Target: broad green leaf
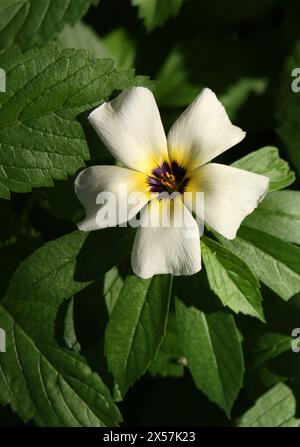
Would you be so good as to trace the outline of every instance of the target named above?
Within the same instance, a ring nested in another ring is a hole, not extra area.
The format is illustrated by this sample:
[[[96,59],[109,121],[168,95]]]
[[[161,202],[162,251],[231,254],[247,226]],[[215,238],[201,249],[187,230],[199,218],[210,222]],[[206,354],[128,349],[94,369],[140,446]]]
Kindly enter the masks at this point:
[[[106,387],[99,376],[92,372],[83,358],[73,351],[61,348],[54,340],[56,314],[61,301],[57,300],[34,299],[29,295],[24,295],[21,300],[11,295],[9,288],[7,297],[0,306],[0,327],[6,331],[6,352],[0,355],[0,401],[2,405],[10,404],[12,408],[25,422],[32,418],[39,426],[116,426],[120,420],[120,416]],[[14,277],[11,284],[14,285]]]
[[[155,357],[165,335],[169,305],[172,282],[172,277],[168,275],[158,275],[147,281],[134,276],[127,277],[118,299],[114,306],[106,331],[105,340],[105,352],[108,362],[109,371],[113,374],[122,398],[130,386],[143,375]]]
[[[34,419],[38,425],[86,426],[103,425],[116,425],[120,419],[119,414],[113,403],[108,391],[98,375],[92,372],[82,357],[76,352],[60,348],[56,341],[56,324],[57,312],[64,301],[86,287],[118,263],[128,254],[131,243],[131,233],[129,229],[114,228],[89,234],[77,231],[46,244],[35,252],[21,264],[13,276],[0,309],[0,326],[6,330],[7,338],[7,352],[0,357],[0,400],[2,404],[10,403],[11,407],[25,420]]]
[[[187,360],[187,365],[194,379],[196,386],[206,394],[210,400],[218,404],[226,413],[229,417],[233,403],[242,387],[244,371],[244,365],[243,356],[239,334],[232,315],[222,312],[216,312],[207,314],[192,306],[190,307],[184,304],[181,300],[176,299],[176,311],[180,338],[185,356]]]
[[[77,231],[47,243],[36,251],[21,264],[14,275],[14,281],[10,284],[9,293],[21,301],[24,295],[30,296],[32,300],[44,298],[50,300],[71,298],[75,294],[89,285],[106,273],[115,265],[120,263],[128,255],[132,242],[132,232],[126,228],[110,228],[90,233]]]
[[[299,91],[299,71],[297,71],[300,66],[300,43],[298,42],[293,52],[287,61],[282,76],[282,84],[277,96],[278,98],[277,104],[278,110],[277,116],[278,126],[278,132],[284,144],[289,156],[295,167],[299,176],[300,172],[300,134],[298,117],[300,112]]]
[[[133,70],[119,70],[114,68],[113,61],[106,59],[91,59],[90,51],[69,49],[61,51],[57,46],[51,45],[44,48],[30,50],[22,54],[17,48],[9,49],[0,55],[0,64],[9,74],[7,92],[0,95],[1,114],[0,119],[0,197],[10,198],[9,191],[20,192],[29,192],[32,187],[53,186],[53,179],[64,179],[78,170],[90,156],[84,130],[77,119],[78,115],[105,100],[114,92],[145,81],[140,78],[134,78]],[[82,123],[86,124],[85,116]]]
[[[89,234],[77,231],[48,243],[34,253],[22,263],[13,276],[8,290],[0,308],[0,326],[6,330],[7,338],[7,352],[0,357],[0,401],[4,404],[9,403],[24,421],[32,418],[40,425],[90,426],[97,425],[116,425],[120,418],[105,386],[99,377],[90,370],[83,358],[75,352],[60,348],[56,341],[56,324],[57,312],[64,301],[86,287],[122,260],[128,252],[131,244],[131,233],[129,229],[113,228]]]
[[[180,342],[178,331],[177,323],[175,314],[170,312],[168,319],[166,335],[160,347],[155,360],[151,364],[148,370],[150,374],[165,377],[182,377],[184,373],[183,367],[186,363],[186,359],[184,358],[182,348]]]
[[[284,299],[287,300],[300,291],[300,248],[268,233],[263,228],[259,230],[245,225],[241,226],[235,239],[230,241],[218,235],[217,236],[220,242],[229,250],[244,261],[252,270],[262,282]]]
[[[0,6],[0,48],[5,48],[17,43],[23,49],[39,45],[48,41],[56,34],[62,30],[66,23],[73,25],[85,14],[91,5],[97,5],[100,0],[2,0]]]
[[[232,166],[266,176],[270,178],[270,183],[269,190],[271,191],[285,188],[294,182],[295,178],[294,172],[290,170],[288,163],[281,159],[277,148],[273,147],[264,147],[264,148],[254,151],[232,164]]]
[[[284,190],[286,191],[277,191],[270,194],[264,199],[255,212],[248,216],[244,222],[247,227],[259,230],[262,229],[267,233],[289,242],[300,244],[300,192],[298,191]]]
[[[171,17],[177,15],[182,5],[182,0],[132,0],[132,5],[139,7],[139,17],[143,20],[148,31],[150,31],[154,28],[163,24]]]
[[[236,238],[232,241],[227,240],[219,235],[217,237],[230,251],[245,261],[262,282],[284,299],[287,300],[300,291],[300,248],[286,241],[298,241],[297,214],[294,209],[298,206],[295,192],[285,191],[276,193],[267,197],[253,214],[247,217],[240,229]],[[267,147],[250,154],[233,164],[233,166],[269,176],[271,180],[270,185],[270,190],[280,189],[289,185],[294,180],[294,175],[286,163],[278,157],[277,148]],[[285,198],[287,202],[283,204]]]
[[[63,48],[90,49],[93,57],[106,58],[110,58],[114,60],[117,67],[128,68],[132,68],[135,55],[135,45],[124,28],[115,29],[103,37],[101,37],[90,27],[83,22],[79,22],[73,27],[67,25],[61,33],[57,36],[57,40],[60,46]]]
[[[300,423],[300,420],[295,418],[296,406],[295,398],[290,388],[281,383],[276,385],[257,400],[253,407],[246,412],[237,422],[238,427],[299,427]]]
[[[201,237],[201,250],[209,282],[211,288],[221,300],[224,305],[230,307],[233,311],[255,316],[264,322],[264,317],[261,302],[262,298],[259,289],[259,282],[247,265],[240,259],[218,243],[206,237]]]

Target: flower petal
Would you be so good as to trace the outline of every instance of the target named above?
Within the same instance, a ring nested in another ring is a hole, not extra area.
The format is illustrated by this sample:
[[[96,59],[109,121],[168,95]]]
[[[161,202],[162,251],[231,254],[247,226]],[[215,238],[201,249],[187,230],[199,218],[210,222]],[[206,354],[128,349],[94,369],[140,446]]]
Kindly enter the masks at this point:
[[[79,229],[86,231],[95,230],[109,226],[115,226],[127,222],[133,215],[134,210],[136,215],[145,205],[150,198],[150,193],[146,191],[147,186],[144,174],[124,168],[113,166],[95,166],[84,169],[78,176],[75,181],[75,191],[80,201],[85,206],[86,215],[85,219],[78,224]],[[111,202],[104,201],[101,205],[99,193],[104,193],[102,199],[106,197]],[[137,205],[134,200],[131,202],[130,198],[141,200]],[[106,208],[106,213],[99,213],[100,209],[104,212],[104,205]],[[106,219],[111,217],[109,225]],[[135,197],[129,195],[135,192]]]
[[[239,128],[231,124],[225,109],[214,93],[206,87],[201,93],[183,113],[172,126],[168,135],[168,148],[170,160],[175,160],[185,168],[192,169],[196,168],[206,163],[233,146],[240,142],[245,136],[245,132]]]
[[[94,110],[89,116],[89,120],[107,147],[116,159],[120,160],[127,167],[147,173],[153,168],[163,162],[168,160],[167,144],[165,134],[158,109],[153,95],[149,89],[142,87],[134,87],[123,92],[117,97],[111,101],[103,104]]]
[[[145,278],[149,278],[156,274],[191,275],[197,272],[201,269],[200,239],[198,226],[195,220],[191,214],[183,204],[180,198],[176,198],[170,212],[169,227],[162,227],[160,217],[162,213],[161,205],[167,201],[154,199],[141,211],[141,226],[138,228],[133,247],[132,256],[132,267],[134,272],[140,277]],[[154,225],[147,227],[143,226],[146,219],[147,213]],[[177,227],[174,223],[180,214],[183,219],[182,225]]]
[[[210,163],[193,171],[187,190],[192,192],[199,191],[204,191],[204,218],[206,223],[215,230],[228,239],[234,239],[239,228],[244,218],[254,210],[267,193],[269,182],[269,178],[264,176],[236,168],[220,164]]]

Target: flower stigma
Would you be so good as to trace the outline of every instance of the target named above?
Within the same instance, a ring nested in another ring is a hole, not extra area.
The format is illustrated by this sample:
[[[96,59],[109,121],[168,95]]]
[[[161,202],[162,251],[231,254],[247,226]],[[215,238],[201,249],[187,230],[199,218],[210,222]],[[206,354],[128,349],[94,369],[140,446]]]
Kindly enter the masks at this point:
[[[187,171],[184,167],[180,165],[175,161],[170,162],[164,160],[160,165],[156,167],[152,170],[151,175],[148,175],[146,180],[152,193],[159,193],[166,192],[170,193],[175,192],[183,193],[190,179],[186,175]]]

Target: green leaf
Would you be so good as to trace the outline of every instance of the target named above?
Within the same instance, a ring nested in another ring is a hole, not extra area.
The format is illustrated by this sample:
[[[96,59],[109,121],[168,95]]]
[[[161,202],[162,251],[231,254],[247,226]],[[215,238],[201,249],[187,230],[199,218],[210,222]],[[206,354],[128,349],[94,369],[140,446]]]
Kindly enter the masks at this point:
[[[217,239],[229,250],[244,261],[249,266],[259,279],[282,298],[287,300],[300,291],[300,248],[269,234],[262,229],[259,230],[243,225],[239,229],[237,236],[234,240],[230,241],[217,234]]]
[[[71,298],[68,303],[67,309],[64,321],[64,331],[63,338],[65,342],[67,347],[77,352],[80,352],[81,348],[81,347],[76,335],[74,319],[74,300],[75,299]]]
[[[57,36],[57,40],[60,46],[63,48],[90,49],[93,57],[106,58],[110,58],[114,60],[117,67],[128,68],[132,68],[135,55],[135,47],[134,43],[124,28],[115,29],[103,37],[101,37],[90,27],[83,22],[79,22],[73,27],[67,25],[61,33]]]
[[[56,322],[58,310],[64,301],[89,285],[127,256],[132,242],[130,229],[113,228],[96,232],[90,234],[78,231],[62,237],[46,244],[23,262],[14,274],[0,309],[0,327],[5,328],[7,341],[7,352],[0,357],[0,400],[3,405],[9,403],[25,422],[33,417],[38,425],[86,426],[103,425],[116,425],[120,419],[119,413],[114,405],[107,389],[98,375],[94,374],[80,355],[76,352],[60,348],[56,341]]]
[[[6,352],[0,355],[0,401],[3,406],[9,402],[13,410],[17,412],[24,421],[34,418],[35,422],[41,426],[115,426],[120,420],[120,416],[106,387],[99,376],[92,372],[83,358],[75,352],[60,348],[54,339],[56,312],[61,301],[32,299],[30,295],[24,295],[22,300],[16,299],[12,296],[9,288],[7,297],[0,306],[0,326],[6,331]]]
[[[267,233],[289,242],[300,244],[300,192],[298,191],[284,190],[286,191],[277,191],[267,195],[254,213],[247,217],[244,223],[247,227],[257,229],[262,229]]]
[[[64,179],[78,170],[90,156],[84,130],[76,118],[85,111],[105,100],[114,92],[144,82],[143,78],[135,78],[132,70],[115,70],[112,60],[102,59],[92,59],[88,50],[60,50],[57,46],[51,45],[44,48],[29,50],[23,54],[16,48],[8,50],[0,55],[0,64],[9,74],[8,91],[0,95],[1,116],[0,121],[0,197],[10,198],[9,191],[20,192],[29,192],[32,187],[53,186],[53,179]],[[86,123],[85,116],[82,123]]]
[[[114,267],[104,275],[104,284],[103,291],[105,299],[107,309],[109,314],[111,314],[114,307],[116,303],[122,289],[124,282],[122,277],[119,273],[117,268]]]
[[[117,67],[127,68],[131,68],[133,66],[136,54],[135,42],[131,38],[126,29],[118,28],[113,30],[107,34],[103,38],[103,43],[109,52],[110,56],[115,62]]]
[[[187,365],[194,379],[196,386],[206,394],[210,400],[218,404],[226,413],[229,417],[233,403],[242,387],[244,371],[244,365],[243,356],[239,334],[232,315],[222,312],[217,312],[206,314],[193,306],[189,307],[177,298],[176,303],[176,309],[179,332],[184,354],[187,360]]]
[[[99,0],[76,0],[76,2],[69,0],[2,0],[0,7],[0,48],[5,48],[17,44],[24,49],[47,42],[57,33],[61,31],[66,23],[73,25],[84,15],[92,4],[97,5]]]
[[[244,77],[237,81],[234,85],[230,86],[226,92],[220,96],[220,101],[224,106],[231,120],[235,119],[238,111],[246,102],[251,94],[260,95],[264,93],[266,89],[268,84],[266,78]]]
[[[110,58],[111,56],[108,50],[100,37],[91,27],[84,23],[85,22],[80,21],[74,26],[66,25],[60,34],[57,35],[56,40],[61,48],[65,49],[69,48],[82,49],[90,49],[93,57],[98,58]]]
[[[286,356],[278,359],[283,353],[291,352],[292,337],[282,333],[270,332],[262,332],[257,334],[255,330],[248,339],[252,339],[247,348],[247,358],[245,384],[245,389],[248,394],[257,397],[266,389],[280,382],[286,381],[290,373],[286,374],[279,365],[283,362],[285,364],[287,361]]]
[[[278,132],[284,144],[289,156],[295,166],[298,176],[300,173],[300,136],[299,123],[298,119],[300,111],[299,92],[293,90],[293,83],[295,83],[295,88],[298,89],[299,85],[299,74],[293,75],[294,70],[300,66],[300,44],[298,41],[293,52],[287,61],[282,76],[282,84],[280,90],[279,88],[277,105],[278,109],[277,114],[278,128]]]
[[[183,367],[186,363],[180,343],[177,324],[176,317],[174,313],[169,313],[166,335],[160,347],[155,360],[151,364],[148,370],[150,374],[155,376],[170,377],[182,377],[184,373],[184,369]]]
[[[146,281],[134,276],[127,277],[118,299],[114,307],[106,330],[105,341],[105,353],[107,357],[109,370],[113,375],[122,397],[133,383],[143,375],[155,357],[165,335],[172,281],[172,277],[168,275],[158,275]]]
[[[211,288],[221,300],[224,305],[230,307],[233,311],[255,316],[264,322],[264,317],[261,302],[262,298],[259,289],[259,282],[247,265],[240,259],[218,243],[206,237],[201,237],[201,250],[207,273],[209,282]]]
[[[90,233],[76,231],[46,244],[36,251],[21,264],[14,275],[14,280],[9,289],[10,294],[21,301],[23,296],[27,295],[38,300],[44,298],[48,300],[65,299],[71,297],[98,279],[115,265],[119,264],[128,255],[132,242],[132,232],[126,228],[111,228]]]
[[[232,164],[232,166],[266,176],[270,178],[270,183],[269,190],[271,191],[285,188],[294,182],[295,178],[294,172],[290,170],[288,163],[281,159],[277,148],[273,147],[264,147],[247,155],[239,160]]]
[[[156,97],[158,104],[162,107],[184,107],[190,104],[201,91],[201,87],[191,84],[188,79],[188,74],[184,62],[183,54],[177,49],[173,49],[168,56],[161,67],[156,77],[158,83],[158,87],[156,93]]]
[[[165,108],[186,107],[190,104],[206,85],[204,83],[195,85],[189,78],[189,74],[187,66],[184,56],[184,49],[174,48],[169,54],[162,65],[156,77],[158,85],[156,92],[156,99],[160,106]],[[242,78],[237,82],[229,87],[219,98],[225,108],[231,119],[235,119],[237,113],[240,108],[247,100],[250,94],[260,95],[266,90],[267,84],[266,79],[262,78]]]
[[[143,19],[143,20],[148,31],[152,31],[155,27],[163,25],[171,16],[176,16],[179,12],[182,5],[182,0],[132,0],[132,5],[139,7],[139,18]]]
[[[296,208],[298,196],[293,192],[285,191],[268,196],[253,214],[247,217],[239,230],[236,238],[232,241],[227,240],[219,235],[215,235],[223,245],[247,264],[262,282],[284,299],[287,300],[300,291],[300,249],[285,240],[298,242],[298,220]],[[266,147],[248,155],[232,165],[233,166],[269,176],[271,180],[270,185],[270,190],[280,189],[289,185],[294,180],[294,173],[290,171],[287,163],[280,159],[276,148]]]
[[[281,383],[276,385],[257,400],[253,407],[246,412],[237,422],[238,427],[298,427],[300,423],[300,420],[295,418],[296,406],[295,398],[291,390],[284,384]]]
[[[284,334],[273,332],[264,332],[258,336],[252,348],[251,355],[251,363],[248,365],[251,370],[259,368],[277,357],[281,354],[290,350],[291,346],[292,338]]]

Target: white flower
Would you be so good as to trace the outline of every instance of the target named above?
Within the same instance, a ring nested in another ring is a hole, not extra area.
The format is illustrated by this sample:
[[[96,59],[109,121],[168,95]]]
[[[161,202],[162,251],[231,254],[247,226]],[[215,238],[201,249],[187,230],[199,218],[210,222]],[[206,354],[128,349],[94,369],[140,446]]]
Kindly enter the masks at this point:
[[[141,218],[150,209],[151,213],[159,215],[162,202],[150,194],[165,191],[193,192],[200,191],[204,193],[204,220],[212,228],[228,239],[233,239],[244,218],[253,211],[268,191],[269,178],[222,164],[209,163],[212,159],[238,143],[245,137],[245,132],[231,123],[224,108],[210,89],[204,89],[201,93],[175,122],[166,138],[157,106],[151,91],[142,87],[135,87],[123,92],[116,98],[96,108],[89,116],[89,120],[114,157],[123,163],[127,168],[112,166],[95,166],[87,168],[78,175],[75,184],[75,190],[86,211],[86,217],[79,225],[80,229],[86,231],[99,229],[96,217],[101,206],[95,202],[99,192],[108,191],[115,194],[118,202],[125,200],[119,192],[119,184],[127,184],[128,192],[141,191],[147,193],[146,199],[135,212],[141,211]],[[201,259],[198,226],[190,211],[196,213],[197,209],[191,204],[189,211],[179,197],[175,200],[178,206],[173,210],[181,209],[186,217],[181,227],[138,227],[132,253],[132,268],[137,275],[143,278],[149,278],[155,274],[168,273],[175,275],[191,275],[201,270]],[[120,217],[117,224],[124,223]],[[188,227],[189,237],[185,236]]]

